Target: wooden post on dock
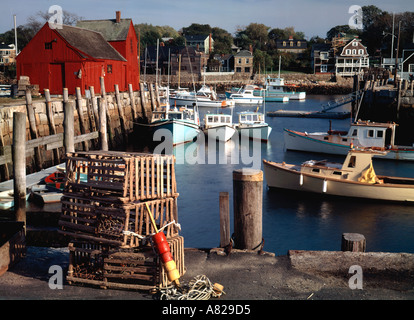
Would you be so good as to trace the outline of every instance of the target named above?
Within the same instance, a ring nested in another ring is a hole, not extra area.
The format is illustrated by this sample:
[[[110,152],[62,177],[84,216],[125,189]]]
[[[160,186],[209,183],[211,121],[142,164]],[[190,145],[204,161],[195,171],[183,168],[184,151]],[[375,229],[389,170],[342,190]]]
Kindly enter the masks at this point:
[[[64,87],[63,92],[63,101],[64,119],[63,123],[64,129],[64,143],[65,153],[71,153],[75,151],[74,144],[74,108],[73,103],[69,101],[68,96],[68,89]]]
[[[52,106],[51,98],[49,89],[44,89],[45,98],[46,102],[46,111],[49,124],[50,135],[55,135],[56,133],[56,128],[54,120],[54,114]],[[59,154],[59,150],[60,149],[57,148],[53,149],[54,163],[58,165],[60,157]]]
[[[26,232],[26,152],[25,148],[26,140],[26,113],[16,112],[13,115],[13,147],[12,158],[14,179],[13,177],[14,195],[14,209],[16,221],[24,222],[24,229]]]
[[[131,108],[133,113],[133,121],[137,121],[138,117],[136,104],[133,89],[132,84],[128,84],[128,89],[130,101]]]
[[[230,234],[230,221],[229,198],[229,193],[227,192],[220,192],[219,197],[219,201],[220,223],[220,247],[223,248],[229,245],[231,235]]]
[[[155,86],[155,96],[156,104],[156,108],[159,109],[161,105],[159,93],[159,88],[157,83],[153,86]]]
[[[128,137],[127,133],[127,129],[124,111],[120,96],[119,88],[118,84],[115,84],[114,86],[115,90],[116,104],[117,104],[120,122],[121,127],[121,131],[124,137],[124,142],[127,143]]]
[[[263,239],[262,236],[262,208],[263,186],[263,173],[261,170],[247,169],[233,170],[233,190],[234,212],[234,225],[235,247],[239,249],[260,250]]]
[[[99,118],[100,122],[99,127],[99,134],[101,146],[101,150],[106,151],[108,151],[108,146],[107,129],[106,108],[106,100],[102,97],[98,99],[97,103],[98,101]]]
[[[100,102],[105,105],[105,109],[104,107],[106,117],[105,118],[107,122],[106,121],[106,126],[107,130],[108,128],[110,129],[106,131],[107,133],[107,137],[109,141],[111,144],[112,147],[113,145],[113,136],[111,127],[109,121],[110,123],[110,118],[108,105],[106,97],[106,91],[105,86],[104,77],[100,77],[101,95],[103,101]]]
[[[366,241],[365,237],[361,234],[355,233],[343,233],[342,236],[341,247],[341,251],[361,252],[365,252],[366,248]]]
[[[151,110],[154,111],[157,109],[155,95],[153,85],[152,83],[149,84],[149,88],[151,103],[151,108],[152,106]]]
[[[99,119],[99,113],[97,104],[97,100],[95,95],[94,86],[90,86],[89,88],[91,96],[91,100],[92,110],[94,115],[95,125],[97,127],[99,127],[100,122]]]
[[[38,137],[35,115],[32,103],[32,98],[30,89],[26,89],[26,104],[27,114],[29,122],[30,131],[31,135],[31,139],[37,139]],[[34,150],[34,158],[36,170],[39,171],[42,169],[42,159],[40,149],[40,147],[35,147]]]
[[[82,98],[81,91],[80,87],[76,87],[76,102],[78,115],[80,127],[81,134],[85,134],[86,132],[85,122],[84,118],[84,114],[82,108]],[[88,141],[83,141],[84,151],[89,151],[89,148]]]
[[[151,108],[148,108],[148,102],[145,96],[145,87],[143,83],[140,83],[140,87],[141,101],[143,113],[145,118],[146,118],[148,124],[150,122],[152,117],[152,113]]]

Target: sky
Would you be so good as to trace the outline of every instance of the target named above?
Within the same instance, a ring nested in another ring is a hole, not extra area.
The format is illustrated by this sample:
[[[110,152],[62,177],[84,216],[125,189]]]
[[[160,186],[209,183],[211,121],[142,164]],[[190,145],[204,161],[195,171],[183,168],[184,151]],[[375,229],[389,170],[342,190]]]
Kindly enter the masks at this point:
[[[261,23],[271,28],[295,27],[295,31],[303,31],[307,39],[316,36],[325,37],[328,30],[337,25],[346,25],[353,14],[348,12],[351,5],[374,5],[385,11],[397,13],[407,11],[414,11],[414,0],[380,0],[375,2],[356,0],[329,0],[211,0],[207,1],[195,0],[59,0],[0,0],[2,2],[0,14],[0,34],[14,28],[13,15],[16,15],[17,25],[25,25],[28,17],[40,11],[47,12],[52,5],[59,5],[62,9],[80,16],[86,19],[110,19],[115,18],[115,11],[121,11],[121,18],[132,18],[134,24],[145,23],[162,26],[170,26],[177,30],[189,26],[193,23],[208,24],[212,27],[219,27],[233,34],[239,28],[245,27],[252,23]]]

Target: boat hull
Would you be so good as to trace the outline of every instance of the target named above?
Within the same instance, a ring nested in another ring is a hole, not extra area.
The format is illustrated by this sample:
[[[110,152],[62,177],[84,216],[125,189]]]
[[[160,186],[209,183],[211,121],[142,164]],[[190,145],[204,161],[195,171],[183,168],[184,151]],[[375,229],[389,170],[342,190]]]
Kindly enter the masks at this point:
[[[206,132],[208,136],[215,139],[219,141],[225,142],[231,139],[236,132],[235,128],[231,126],[224,125],[222,126],[217,126],[205,129],[204,131]]]
[[[254,93],[255,95],[262,96],[264,97],[265,101],[279,101],[277,100],[271,100],[274,99],[281,99],[286,98],[286,101],[284,100],[280,100],[281,102],[287,102],[290,100],[305,100],[306,98],[306,92],[287,92],[289,91],[283,92],[279,92],[265,91],[264,95],[263,92],[255,89]]]
[[[245,136],[249,138],[250,139],[258,139],[264,141],[268,141],[272,128],[267,125],[268,124],[264,124],[262,125],[240,125],[237,127],[238,133],[239,131],[240,136]]]
[[[231,107],[235,105],[235,102],[231,100],[214,100],[202,99],[188,98],[184,98],[170,97],[170,105],[173,106],[191,106],[195,103],[196,103],[198,107]]]
[[[334,196],[380,200],[402,202],[414,202],[414,179],[412,185],[378,184],[371,184],[352,181],[328,179],[290,169],[288,165],[270,162],[264,160],[264,174],[268,187],[323,194]]]
[[[286,129],[284,129],[284,136],[285,148],[288,150],[292,150],[340,155],[346,155],[350,148],[350,140],[346,142],[342,143],[335,143],[328,141],[323,140],[323,136],[321,133],[321,139],[317,138],[301,133]],[[381,157],[382,159],[397,160],[414,161],[414,148],[400,148],[396,149],[391,149],[387,150],[388,152],[385,156]]]
[[[176,145],[194,141],[194,140],[202,131],[198,125],[194,123],[188,121],[171,119],[172,120],[161,120],[151,123],[150,126],[153,132],[159,129],[165,129],[171,132],[172,136],[172,141],[173,145]]]

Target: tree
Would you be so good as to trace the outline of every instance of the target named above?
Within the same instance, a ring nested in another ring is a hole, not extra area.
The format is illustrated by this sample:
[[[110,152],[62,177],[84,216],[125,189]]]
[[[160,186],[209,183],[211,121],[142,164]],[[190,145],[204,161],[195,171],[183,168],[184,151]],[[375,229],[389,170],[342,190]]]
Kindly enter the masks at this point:
[[[259,50],[261,49],[256,49],[254,52],[254,72],[259,73],[263,72],[272,68],[273,68],[273,62],[271,56],[265,51]]]
[[[214,41],[214,53],[219,54],[224,54],[231,53],[231,47],[233,43],[233,38],[231,34],[225,30],[217,27],[213,27],[215,28],[212,28],[212,37]]]
[[[350,28],[350,26],[348,25],[337,25],[329,30],[327,33],[327,39],[330,41],[339,34],[341,33],[349,35],[354,35],[359,36],[361,33],[361,31],[354,29]]]
[[[236,32],[236,36],[235,40],[238,46],[240,46],[244,49],[248,49],[251,45],[255,51],[255,49],[265,50],[269,39],[268,36],[268,31],[271,27],[268,27],[263,24],[254,23],[250,23],[244,30],[240,29]]]
[[[28,17],[28,21],[26,24],[27,27],[33,30],[35,34],[39,31],[42,26],[55,14],[53,13],[49,13],[48,11],[42,12],[44,11],[38,11],[37,13]],[[83,19],[84,18],[74,13],[69,12],[65,10],[63,10],[62,23],[65,25],[76,25],[76,22]]]
[[[207,35],[211,33],[212,33],[212,29],[210,25],[206,24],[203,25],[203,24],[192,23],[189,27],[183,28],[182,29],[182,33],[185,35]]]

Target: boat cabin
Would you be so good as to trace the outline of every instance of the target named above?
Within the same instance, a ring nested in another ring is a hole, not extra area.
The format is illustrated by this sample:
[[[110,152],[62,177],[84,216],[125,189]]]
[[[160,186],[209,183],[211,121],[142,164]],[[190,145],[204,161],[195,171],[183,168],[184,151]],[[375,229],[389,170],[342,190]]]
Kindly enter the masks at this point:
[[[315,174],[325,178],[330,178],[338,180],[340,179],[344,179],[352,181],[361,181],[361,178],[367,170],[372,170],[372,178],[375,178],[375,173],[372,168],[372,155],[385,155],[385,152],[369,150],[354,149],[349,151],[342,165],[338,163],[334,163],[325,161],[315,161],[313,160],[307,161],[302,165],[300,170],[302,173]]]
[[[240,124],[244,123],[248,124],[257,123],[264,123],[264,115],[263,113],[255,112],[240,112],[239,115],[239,122]]]
[[[265,88],[269,91],[276,92],[283,92],[285,87],[284,80],[283,78],[272,78],[268,77],[266,80],[265,84]]]
[[[217,126],[226,125],[231,126],[232,124],[232,117],[231,115],[221,114],[206,114],[204,118],[205,123],[205,127],[208,128]]]
[[[347,136],[348,138],[358,140],[361,146],[379,147],[381,148],[386,147],[390,147],[394,146],[395,137],[395,133],[397,124],[393,123],[379,123],[363,121],[358,121],[350,126]]]

